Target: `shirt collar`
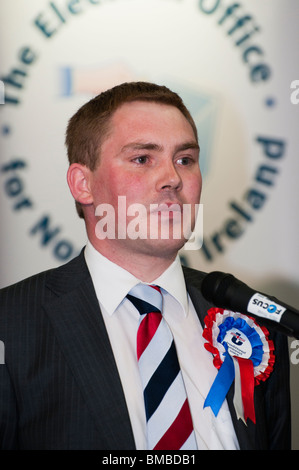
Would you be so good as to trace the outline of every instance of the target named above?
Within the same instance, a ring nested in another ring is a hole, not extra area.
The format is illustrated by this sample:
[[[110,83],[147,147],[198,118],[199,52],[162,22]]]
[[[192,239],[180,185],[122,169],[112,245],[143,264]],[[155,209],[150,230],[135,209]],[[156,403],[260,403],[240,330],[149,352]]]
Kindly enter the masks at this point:
[[[185,280],[183,273],[182,267],[180,261],[178,254],[173,263],[154,281],[151,283],[158,285],[167,292],[171,295],[179,302],[183,309],[185,317],[187,315],[188,309],[188,301]]]
[[[92,278],[98,300],[109,314],[112,315],[131,289],[141,281],[122,267],[109,260],[95,249],[89,240],[84,252],[86,262]],[[173,296],[181,305],[186,316],[188,309],[188,302],[184,276],[178,255],[174,262],[155,280],[150,284],[156,284]]]

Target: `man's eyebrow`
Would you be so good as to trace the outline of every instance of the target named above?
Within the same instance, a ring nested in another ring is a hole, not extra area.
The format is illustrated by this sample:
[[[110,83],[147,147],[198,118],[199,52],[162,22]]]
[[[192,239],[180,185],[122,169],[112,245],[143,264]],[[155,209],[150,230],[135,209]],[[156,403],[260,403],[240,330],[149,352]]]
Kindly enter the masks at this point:
[[[193,149],[200,150],[199,144],[195,141],[189,141],[191,142],[186,142],[178,145],[176,148],[176,152],[187,150],[189,149]]]
[[[154,143],[148,142],[132,142],[122,147],[121,151],[132,150],[155,150],[160,151],[164,149],[159,145]]]
[[[155,143],[147,142],[132,142],[122,147],[121,151],[132,150],[151,150],[162,151],[163,147]],[[195,141],[191,141],[189,142],[185,142],[181,144],[178,144],[175,149],[175,153],[186,150],[190,149],[194,149],[199,150],[200,148],[197,142]]]

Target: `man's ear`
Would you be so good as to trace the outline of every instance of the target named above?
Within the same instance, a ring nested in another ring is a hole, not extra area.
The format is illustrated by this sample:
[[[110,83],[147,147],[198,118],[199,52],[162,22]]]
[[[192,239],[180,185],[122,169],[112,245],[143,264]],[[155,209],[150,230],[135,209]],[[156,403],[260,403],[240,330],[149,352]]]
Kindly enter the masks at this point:
[[[67,174],[67,181],[71,192],[75,200],[83,205],[88,205],[93,203],[93,199],[90,190],[90,183],[89,185],[91,170],[84,165],[78,163],[70,164]]]

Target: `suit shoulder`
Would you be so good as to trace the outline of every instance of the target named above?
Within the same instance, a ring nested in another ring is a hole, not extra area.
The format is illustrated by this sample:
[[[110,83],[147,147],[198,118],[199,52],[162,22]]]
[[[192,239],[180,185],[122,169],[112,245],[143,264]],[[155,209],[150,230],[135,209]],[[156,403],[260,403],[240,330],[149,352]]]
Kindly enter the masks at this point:
[[[206,275],[207,273],[204,272],[196,269],[184,266],[182,266],[186,284],[190,283],[196,287],[200,288],[201,286],[202,281]]]
[[[77,271],[78,273],[84,264],[84,260],[82,261],[83,256],[82,254],[63,265],[46,270],[28,277],[4,288],[0,289],[0,298],[1,304],[10,301],[14,299],[19,302],[21,299],[23,303],[28,298],[35,298],[36,302],[39,299],[44,299],[46,295],[46,290],[55,292],[55,289],[51,286],[58,286],[56,290],[59,291],[59,288],[65,283],[67,279],[70,279],[72,274]]]
[[[13,293],[17,294],[23,291],[27,291],[34,287],[37,289],[45,283],[47,278],[56,267],[39,273],[37,273],[0,289],[0,296],[4,296],[13,294]]]

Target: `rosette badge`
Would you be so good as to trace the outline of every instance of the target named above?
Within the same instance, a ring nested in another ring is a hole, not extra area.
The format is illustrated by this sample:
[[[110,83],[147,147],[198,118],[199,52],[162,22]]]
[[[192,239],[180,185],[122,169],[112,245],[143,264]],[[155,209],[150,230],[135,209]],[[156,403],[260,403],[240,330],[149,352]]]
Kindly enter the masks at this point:
[[[273,342],[268,338],[269,334],[267,329],[258,325],[254,319],[239,313],[217,308],[211,308],[206,316],[203,336],[207,341],[205,348],[214,355],[213,364],[219,370],[205,401],[204,407],[210,406],[216,417],[234,380],[234,405],[238,419],[242,419],[246,425],[248,418],[255,423],[254,394],[254,387],[268,378],[272,371],[275,359]]]

